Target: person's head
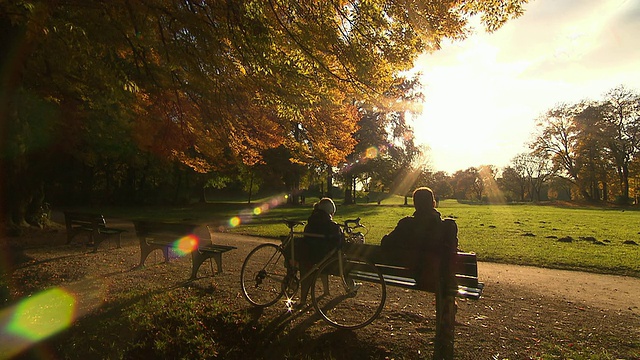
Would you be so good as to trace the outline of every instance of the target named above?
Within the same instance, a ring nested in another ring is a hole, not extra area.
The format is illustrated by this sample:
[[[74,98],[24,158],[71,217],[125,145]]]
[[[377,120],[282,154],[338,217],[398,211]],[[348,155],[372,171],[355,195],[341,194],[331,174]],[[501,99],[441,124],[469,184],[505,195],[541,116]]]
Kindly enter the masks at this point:
[[[414,206],[416,210],[427,210],[435,208],[436,204],[435,199],[433,192],[430,188],[426,187],[421,187],[416,189],[413,193],[413,200]]]
[[[331,216],[335,215],[336,209],[336,208],[335,204],[332,199],[326,197],[321,199],[316,203],[314,205],[314,209],[318,209],[323,211],[327,213]]]

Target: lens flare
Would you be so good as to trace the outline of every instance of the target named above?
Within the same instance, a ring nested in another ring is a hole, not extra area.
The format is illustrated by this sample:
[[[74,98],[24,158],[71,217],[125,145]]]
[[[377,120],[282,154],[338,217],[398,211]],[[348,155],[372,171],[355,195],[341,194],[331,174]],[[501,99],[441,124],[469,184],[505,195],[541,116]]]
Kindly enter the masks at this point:
[[[232,217],[229,221],[229,225],[232,227],[236,227],[240,225],[241,221],[240,217],[236,216],[234,217]]]
[[[238,214],[230,218],[228,221],[224,222],[217,226],[217,232],[225,232],[230,228],[234,228],[240,225],[249,223],[257,216],[261,216],[285,202],[288,196],[284,194],[281,194],[268,199],[264,202],[254,207],[241,210]]]
[[[376,158],[378,156],[378,152],[379,153],[377,148],[372,146],[367,149],[365,153],[365,158],[370,159]]]
[[[74,297],[62,289],[54,288],[37,294],[23,301],[17,305],[14,313],[7,327],[7,332],[30,341],[36,342],[44,339],[66,328],[71,324],[76,306],[76,301]]]
[[[183,256],[190,253],[196,249],[199,243],[199,239],[195,234],[190,234],[175,241],[172,248],[174,252],[180,256]]]

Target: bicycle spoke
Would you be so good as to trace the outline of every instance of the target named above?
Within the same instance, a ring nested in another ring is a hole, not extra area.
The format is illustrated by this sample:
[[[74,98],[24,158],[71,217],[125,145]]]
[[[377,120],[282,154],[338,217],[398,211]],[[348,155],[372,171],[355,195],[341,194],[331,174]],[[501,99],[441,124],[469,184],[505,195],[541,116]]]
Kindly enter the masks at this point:
[[[316,275],[311,295],[316,309],[323,319],[333,326],[346,329],[356,329],[368,325],[379,315],[383,308],[386,297],[386,288],[381,275],[377,268],[371,263],[363,260],[345,259],[344,264],[344,281],[338,270],[338,260],[336,259],[323,264]]]
[[[279,247],[274,244],[262,244],[251,251],[244,261],[241,272],[241,285],[244,297],[251,303],[257,306],[269,306],[275,303],[282,297],[284,289],[283,282],[286,274],[285,259]]]

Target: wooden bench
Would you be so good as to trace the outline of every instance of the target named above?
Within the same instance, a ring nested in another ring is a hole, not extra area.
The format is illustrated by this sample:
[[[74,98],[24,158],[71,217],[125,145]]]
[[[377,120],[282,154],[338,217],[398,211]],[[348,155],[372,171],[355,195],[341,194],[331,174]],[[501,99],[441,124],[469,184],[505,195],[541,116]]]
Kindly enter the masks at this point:
[[[103,215],[99,214],[67,211],[69,212],[64,212],[67,236],[67,240],[66,244],[70,244],[73,238],[79,234],[84,233],[88,235],[88,245],[93,246],[93,252],[97,252],[98,245],[103,241],[111,237],[115,237],[117,246],[117,248],[121,248],[121,234],[127,230],[107,227],[106,221]]]
[[[198,225],[193,224],[135,221],[134,224],[137,236],[139,240],[141,255],[138,267],[143,267],[147,258],[154,250],[159,249],[162,251],[165,262],[169,262],[169,253],[170,249],[182,256],[190,252],[192,259],[192,267],[190,280],[196,279],[198,270],[204,261],[208,259],[213,259],[217,265],[217,273],[222,273],[222,254],[237,248],[233,246],[217,245],[212,243],[210,238],[199,238],[193,234]]]
[[[457,227],[453,219],[446,219],[443,223],[443,237],[444,245],[441,253],[427,253],[419,255],[420,269],[410,268],[410,259],[417,259],[414,251],[399,249],[388,249],[377,245],[361,244],[347,244],[347,253],[364,257],[375,263],[381,272],[387,285],[434,293],[436,297],[436,334],[434,346],[434,359],[453,359],[454,340],[455,328],[456,297],[478,300],[482,294],[484,284],[478,281],[477,260],[475,254],[457,251]],[[360,276],[365,277],[370,276],[362,272]]]

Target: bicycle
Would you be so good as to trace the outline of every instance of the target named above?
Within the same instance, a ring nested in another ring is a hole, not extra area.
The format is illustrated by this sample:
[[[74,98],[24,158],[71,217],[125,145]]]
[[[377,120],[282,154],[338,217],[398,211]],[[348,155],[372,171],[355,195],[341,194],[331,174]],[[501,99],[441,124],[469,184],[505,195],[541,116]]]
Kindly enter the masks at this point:
[[[310,291],[312,304],[320,316],[330,325],[342,329],[357,329],[367,325],[377,318],[383,309],[386,298],[386,286],[382,275],[376,266],[369,261],[343,252],[344,240],[339,242],[327,255],[304,274],[298,274],[299,270],[295,258],[295,239],[303,235],[314,236],[293,230],[304,222],[293,220],[282,220],[289,229],[289,234],[282,239],[282,244],[267,243],[259,245],[250,252],[245,259],[241,271],[241,286],[244,297],[254,306],[265,307],[273,305],[286,295],[285,305],[288,311],[292,311],[294,303],[293,298],[296,294],[302,281],[311,276],[313,280]],[[359,219],[345,221],[343,226],[347,239],[352,238],[355,229],[364,228]],[[364,235],[355,235],[355,237],[364,240]]]

